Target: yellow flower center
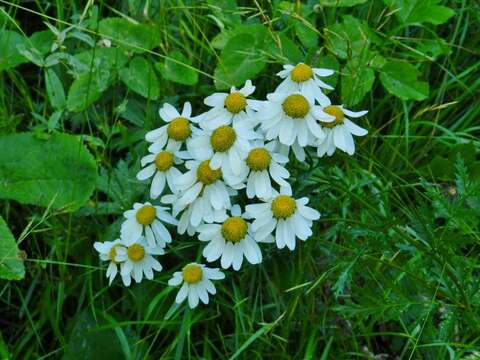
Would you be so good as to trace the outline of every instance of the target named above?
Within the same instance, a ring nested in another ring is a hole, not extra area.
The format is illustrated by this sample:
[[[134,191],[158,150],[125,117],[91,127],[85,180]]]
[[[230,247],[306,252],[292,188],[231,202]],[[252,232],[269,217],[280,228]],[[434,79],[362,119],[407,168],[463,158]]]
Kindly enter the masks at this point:
[[[189,284],[193,284],[197,283],[201,281],[203,276],[202,267],[197,264],[192,263],[185,266],[182,271],[182,276],[184,281]]]
[[[332,128],[336,126],[344,123],[344,114],[342,110],[339,106],[331,105],[329,105],[323,109],[323,112],[335,117],[335,120],[331,122],[320,122],[321,125],[328,128]]]
[[[181,117],[177,117],[171,121],[167,128],[167,133],[169,138],[179,141],[185,141],[191,134],[191,130],[188,119]]]
[[[305,64],[301,63],[302,64],[298,64],[292,69],[291,74],[291,78],[293,81],[298,83],[306,81],[312,78],[313,76],[313,71],[311,67]]]
[[[108,257],[110,260],[111,261],[117,263],[115,260],[117,253],[116,249],[119,247],[121,247],[121,245],[115,245],[111,247],[108,253]]]
[[[222,224],[221,228],[221,232],[224,239],[233,243],[239,242],[244,239],[247,233],[248,227],[246,222],[243,218],[234,216],[229,218]]]
[[[285,219],[291,216],[295,212],[296,208],[296,204],[295,200],[291,197],[287,195],[278,195],[272,202],[271,207],[273,215],[276,219]]]
[[[233,92],[228,95],[225,99],[224,105],[230,113],[236,114],[240,112],[246,108],[247,103],[244,95],[243,95],[239,92]]]
[[[205,160],[200,163],[200,164],[197,169],[197,179],[202,183],[205,185],[209,185],[212,184],[219,179],[222,175],[221,169],[217,169],[215,170],[211,169],[210,164],[209,166],[210,161],[209,160]]]
[[[144,226],[149,225],[155,220],[156,214],[156,210],[154,206],[148,204],[143,206],[138,210],[136,214],[136,218],[137,222]]]
[[[250,169],[254,171],[260,171],[264,170],[268,168],[271,162],[271,156],[269,152],[264,148],[258,147],[251,150],[247,157],[246,162]]]
[[[232,127],[226,126],[221,126],[213,131],[210,140],[212,146],[215,152],[224,152],[230,149],[234,143],[236,139],[236,135],[235,131]]]
[[[299,94],[294,94],[287,96],[283,103],[282,107],[285,113],[289,116],[293,118],[304,118],[308,114],[310,107],[309,103],[305,97]]]
[[[155,164],[158,171],[164,172],[171,168],[173,164],[173,159],[174,157],[172,153],[168,151],[163,151],[159,153],[158,153],[155,158]]]
[[[127,254],[130,260],[135,261],[139,261],[143,259],[145,255],[145,250],[143,246],[139,244],[133,244],[127,248]]]

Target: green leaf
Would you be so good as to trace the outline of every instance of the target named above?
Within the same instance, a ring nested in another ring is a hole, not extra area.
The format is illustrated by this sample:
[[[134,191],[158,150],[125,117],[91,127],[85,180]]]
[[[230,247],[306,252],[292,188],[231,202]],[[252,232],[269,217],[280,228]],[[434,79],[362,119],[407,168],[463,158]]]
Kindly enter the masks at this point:
[[[4,220],[0,215],[0,278],[8,280],[16,280],[23,279],[25,274],[25,270],[23,262],[19,257],[19,251],[15,239]]]
[[[155,100],[159,97],[160,91],[159,84],[153,68],[149,62],[145,58],[139,57],[135,57],[130,63],[128,68],[124,68],[119,71],[120,78],[130,90],[146,98]]]
[[[190,60],[185,57],[181,52],[177,51],[171,51],[168,55],[164,63],[157,63],[155,66],[160,72],[163,77],[167,80],[185,85],[195,85],[198,81],[198,72],[192,69]]]
[[[322,81],[332,86],[333,87],[335,87],[337,83],[339,74],[339,62],[334,56],[329,54],[330,55],[321,56],[317,61],[314,66],[320,68],[325,68],[334,70],[334,72],[331,76],[325,77],[322,78]]]
[[[300,62],[304,60],[304,55],[293,41],[288,38],[285,34],[280,34],[278,37],[280,48],[276,42],[272,41],[269,46],[270,54],[273,57],[279,62],[283,64],[286,63],[296,63]]]
[[[450,18],[455,15],[455,11],[452,9],[438,4],[441,0],[384,0],[384,2],[387,6],[391,7],[399,21],[405,24],[412,24],[428,22],[436,25],[445,23]]]
[[[341,78],[341,86],[342,102],[348,106],[352,106],[358,104],[371,89],[375,78],[375,73],[372,69],[363,65],[355,60],[351,60],[344,66]]]
[[[142,53],[152,49],[160,43],[160,32],[153,26],[145,24],[135,24],[123,18],[105,18],[100,21],[99,26],[99,33],[109,38],[113,43],[136,53]]]
[[[20,45],[25,46],[25,39],[21,35],[14,31],[4,30],[0,29],[0,71],[12,68],[28,61],[18,50],[16,47]]]
[[[33,33],[30,37],[30,42],[33,46],[41,55],[45,55],[49,53],[52,47],[53,42],[56,40],[54,34],[49,30],[43,30],[45,31],[41,31]]]
[[[351,7],[356,5],[365,3],[368,0],[320,0],[320,5],[328,7]]]
[[[84,204],[90,196],[94,188],[96,179],[96,164],[93,158],[86,148],[81,144],[75,136],[64,134],[56,134],[45,140],[40,140],[32,133],[23,133],[19,134],[12,134],[0,137],[0,192],[0,198],[7,199],[12,199],[22,203],[44,206],[49,205],[53,199],[52,208],[66,207],[73,210]]]
[[[415,66],[405,62],[397,60],[390,60],[381,70],[380,79],[383,85],[388,92],[404,100],[408,100],[412,99],[417,100],[422,100],[427,98],[429,93],[429,86],[427,82],[417,80],[418,75],[418,71]]]
[[[113,47],[109,48],[103,48],[100,47],[82,52],[75,55],[75,59],[84,66],[79,67],[75,69],[77,74],[80,75],[85,73],[102,69],[120,69],[128,62],[128,58],[125,54],[125,51],[121,48],[117,48]]]
[[[99,70],[95,72],[86,73],[80,76],[72,83],[68,92],[67,105],[68,110],[75,112],[79,112],[84,110],[101,97],[103,91],[107,89],[110,83],[110,72],[107,70]]]
[[[49,101],[53,108],[57,109],[61,109],[65,108],[66,104],[65,92],[62,83],[58,77],[53,69],[45,69],[45,84]]]

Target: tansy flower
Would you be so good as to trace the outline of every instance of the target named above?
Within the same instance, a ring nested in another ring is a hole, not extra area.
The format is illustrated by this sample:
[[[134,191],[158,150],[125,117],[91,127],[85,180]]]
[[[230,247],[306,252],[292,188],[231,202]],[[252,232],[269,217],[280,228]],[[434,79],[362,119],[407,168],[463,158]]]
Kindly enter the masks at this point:
[[[255,118],[255,111],[258,110],[261,101],[259,101],[247,98],[255,91],[255,86],[253,86],[251,81],[247,80],[244,86],[238,90],[234,87],[230,88],[230,93],[215,93],[205,98],[204,103],[213,108],[196,118],[203,128],[214,129],[222,125],[237,124],[243,124],[252,127],[256,125]]]
[[[149,151],[153,153],[157,153],[164,149],[167,144],[170,148],[178,150],[181,146],[190,136],[199,130],[191,122],[196,120],[191,117],[192,108],[190,102],[186,102],[185,101],[181,115],[171,104],[165,103],[159,111],[160,116],[167,124],[147,133],[145,137],[147,141],[154,143],[149,147]]]
[[[271,197],[272,191],[271,179],[280,186],[291,187],[286,180],[290,175],[288,171],[283,165],[288,162],[288,157],[276,151],[277,146],[277,142],[273,141],[266,144],[261,140],[251,141],[251,148],[241,168],[241,174],[237,176],[227,169],[223,174],[227,184],[237,184],[246,181],[246,192],[249,199],[255,197],[267,199]]]
[[[209,241],[208,245],[203,249],[203,255],[209,263],[221,258],[221,264],[222,268],[226,269],[233,265],[233,270],[239,270],[245,257],[250,264],[259,264],[262,260],[262,254],[256,241],[252,238],[249,227],[249,223],[242,217],[240,206],[236,205],[231,208],[231,216],[220,224],[205,224],[198,227],[199,234],[198,237],[200,241]]]
[[[126,251],[126,248],[118,238],[117,240],[110,242],[111,241],[101,242],[95,242],[94,247],[99,253],[101,260],[105,261],[109,261],[109,265],[107,269],[106,275],[109,280],[109,286],[116,276],[118,272],[117,266],[120,264],[119,255],[123,255]]]
[[[124,221],[121,226],[121,238],[128,244],[129,241],[136,241],[140,236],[145,236],[150,246],[158,245],[162,247],[166,247],[166,243],[170,243],[172,239],[170,233],[161,221],[174,225],[178,224],[177,220],[167,211],[167,208],[158,206],[154,206],[148,202],[144,203],[145,204],[137,203],[133,204],[133,210],[128,210],[124,212],[124,216],[127,220]]]
[[[295,200],[287,190],[282,193],[277,194],[269,200],[264,203],[247,205],[246,208],[247,215],[255,219],[252,224],[252,229],[255,240],[262,241],[275,231],[275,243],[280,250],[286,246],[291,250],[295,250],[295,239],[297,237],[304,241],[313,234],[311,229],[313,220],[319,219],[320,215],[318,211],[306,206],[309,200],[305,197]]]
[[[325,138],[325,135],[317,120],[327,122],[335,120],[335,117],[323,112],[321,106],[315,105],[312,97],[299,93],[287,94],[289,93],[272,93],[267,95],[267,100],[257,115],[261,122],[261,129],[265,134],[267,140],[278,139],[280,143],[291,147],[297,140],[299,147],[304,147],[311,143],[319,141]]]
[[[237,124],[232,126],[226,125],[222,125],[212,130],[205,130],[193,138],[187,143],[187,147],[192,157],[197,160],[210,160],[210,167],[215,170],[221,168],[223,172],[228,167],[235,175],[239,175],[242,162],[246,157],[250,147],[249,141],[261,136],[243,124]]]
[[[300,63],[294,66],[292,65],[284,65],[284,70],[280,71],[277,75],[285,80],[276,88],[275,92],[285,93],[300,92],[304,94],[309,94],[315,98],[319,103],[323,105],[329,102],[328,97],[322,92],[321,88],[332,90],[334,88],[320,80],[320,77],[326,77],[331,75],[335,72],[329,69],[319,68],[313,68],[303,63]]]
[[[364,115],[369,111],[364,111],[354,112],[344,108],[342,105],[328,105],[322,111],[335,117],[334,122],[320,122],[326,135],[325,139],[318,141],[317,155],[321,157],[325,155],[331,156],[337,147],[338,148],[352,156],[355,151],[355,144],[352,135],[359,136],[367,135],[368,131],[360,127],[347,118],[346,116],[357,118]]]
[[[162,269],[162,265],[151,255],[163,255],[164,253],[162,246],[150,246],[146,243],[145,238],[141,237],[133,242],[130,241],[122,243],[127,249],[116,257],[121,263],[121,273],[123,282],[125,286],[129,286],[132,278],[138,283],[142,281],[143,275],[149,280],[153,280],[153,270],[160,272]]]
[[[183,268],[181,272],[175,272],[172,277],[167,283],[171,286],[175,286],[182,285],[176,297],[175,302],[180,305],[188,296],[188,302],[191,309],[195,308],[198,304],[200,299],[204,304],[208,304],[209,300],[209,293],[212,295],[216,294],[216,290],[211,280],[220,280],[225,278],[225,276],[218,268],[209,268],[202,264],[190,263]]]
[[[153,176],[150,189],[150,197],[155,200],[163,191],[166,184],[172,193],[176,193],[175,182],[174,180],[183,174],[174,166],[183,163],[182,158],[189,158],[188,152],[178,150],[175,146],[170,144],[166,149],[144,156],[141,160],[141,166],[144,167],[137,175],[137,180],[145,180]]]

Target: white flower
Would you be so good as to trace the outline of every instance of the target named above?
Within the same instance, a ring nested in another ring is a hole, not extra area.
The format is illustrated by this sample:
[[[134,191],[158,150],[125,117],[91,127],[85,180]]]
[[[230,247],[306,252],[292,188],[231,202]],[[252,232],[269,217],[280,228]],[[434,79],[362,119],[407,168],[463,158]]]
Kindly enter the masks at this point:
[[[278,145],[275,140],[266,144],[260,140],[251,142],[251,149],[242,165],[240,175],[236,175],[227,169],[224,173],[224,177],[227,183],[233,185],[242,183],[247,179],[246,192],[249,199],[255,197],[267,199],[271,197],[272,193],[272,188],[271,179],[280,186],[290,187],[289,183],[284,179],[288,179],[290,175],[287,169],[283,165],[288,162],[288,157],[276,151]]]
[[[311,229],[313,220],[319,219],[320,215],[318,211],[306,206],[309,200],[305,197],[295,200],[287,190],[280,194],[277,193],[273,198],[262,204],[252,204],[246,206],[246,212],[249,217],[255,218],[252,224],[253,235],[256,241],[262,241],[275,231],[275,241],[278,248],[281,249],[287,246],[290,250],[294,250],[296,245],[295,241],[296,237],[304,241],[313,234]]]
[[[325,155],[331,156],[337,148],[351,155],[353,155],[355,151],[355,144],[352,135],[359,136],[367,135],[368,131],[360,127],[347,118],[346,116],[357,118],[364,115],[369,111],[364,111],[354,112],[344,108],[342,105],[328,105],[322,110],[336,118],[333,122],[321,123],[326,135],[325,139],[318,141],[317,155],[321,157]]]
[[[141,282],[143,275],[149,280],[153,279],[153,270],[160,271],[162,270],[162,265],[151,255],[163,255],[164,253],[162,246],[149,246],[146,242],[144,237],[141,237],[132,243],[131,241],[123,242],[123,244],[127,249],[116,257],[121,263],[121,274],[124,285],[129,287],[132,277],[137,283]]]
[[[201,133],[193,138],[187,143],[187,147],[192,157],[197,160],[210,160],[210,167],[215,170],[221,168],[224,172],[226,167],[237,176],[240,172],[240,168],[250,149],[249,140],[261,137],[251,129],[241,124],[237,124],[232,126],[222,125],[212,130],[205,130]]]
[[[147,202],[143,204],[136,202],[133,206],[133,210],[128,210],[124,212],[124,216],[127,220],[124,221],[121,226],[121,237],[128,245],[129,241],[133,242],[143,235],[145,236],[150,246],[158,245],[164,247],[172,241],[170,233],[161,221],[174,225],[178,224],[177,220],[167,211],[167,208],[158,206],[154,206]]]
[[[209,268],[202,264],[190,263],[183,268],[181,272],[175,272],[172,277],[167,283],[171,286],[175,286],[182,285],[176,297],[175,302],[180,305],[188,296],[188,302],[191,309],[195,308],[198,304],[200,299],[204,304],[208,304],[209,300],[209,293],[212,295],[216,294],[216,289],[211,280],[220,280],[225,278],[225,276],[219,269],[213,268]]]
[[[230,196],[235,195],[236,191],[227,187],[222,179],[222,172],[219,168],[215,170],[210,167],[210,160],[200,161],[192,160],[186,162],[187,172],[177,179],[176,186],[179,191],[178,198],[172,205],[174,217],[190,205],[189,216],[191,225],[195,227],[199,225],[202,221],[209,222],[213,220],[212,212],[217,211],[223,212],[231,207]]]
[[[192,123],[195,119],[191,117],[192,108],[190,102],[186,102],[185,101],[181,115],[171,104],[165,103],[159,111],[160,116],[167,124],[147,133],[145,137],[147,141],[153,143],[149,148],[149,152],[156,153],[164,149],[167,144],[170,148],[178,150],[181,146],[191,135],[196,133],[199,129],[192,125]]]
[[[145,156],[141,159],[141,166],[144,167],[137,175],[137,180],[145,180],[153,176],[150,189],[150,197],[155,200],[163,191],[166,184],[172,193],[176,193],[175,183],[175,179],[183,174],[174,166],[183,163],[182,159],[189,158],[188,152],[178,150],[172,145],[167,145],[166,150],[162,150]]]
[[[245,86],[238,90],[234,87],[230,88],[230,93],[215,93],[205,98],[204,103],[213,108],[196,118],[203,128],[214,129],[223,125],[228,125],[233,122],[234,125],[239,124],[247,125],[251,127],[256,126],[255,115],[255,111],[258,110],[261,101],[246,98],[255,91],[255,87],[250,80],[246,80]]]
[[[310,94],[322,105],[329,102],[328,97],[322,93],[321,88],[332,90],[334,88],[319,79],[319,77],[326,77],[331,75],[335,72],[329,69],[319,68],[313,68],[303,63],[300,63],[295,66],[291,65],[284,65],[284,70],[280,71],[277,75],[284,79],[275,91],[283,93],[300,92],[304,94]]]
[[[209,241],[208,245],[203,249],[203,255],[209,263],[221,258],[221,264],[222,268],[226,269],[232,266],[234,270],[239,270],[245,257],[250,264],[259,264],[262,260],[262,254],[257,243],[252,237],[249,223],[242,217],[240,206],[236,205],[232,207],[231,216],[220,224],[208,224],[200,225],[198,229],[199,233],[198,238],[202,241]]]
[[[120,261],[118,257],[126,252],[126,247],[122,244],[121,240],[117,239],[117,240],[110,242],[111,241],[101,242],[95,242],[94,247],[99,253],[101,260],[105,261],[109,261],[109,265],[107,269],[106,275],[109,280],[109,286],[116,276],[118,272],[118,268],[117,267]]]
[[[280,143],[291,147],[296,141],[301,148],[325,138],[325,135],[317,120],[327,122],[336,120],[334,117],[323,112],[321,106],[315,105],[312,97],[299,93],[272,93],[267,95],[267,100],[257,115],[261,122],[261,129],[265,134],[266,140],[279,139]]]

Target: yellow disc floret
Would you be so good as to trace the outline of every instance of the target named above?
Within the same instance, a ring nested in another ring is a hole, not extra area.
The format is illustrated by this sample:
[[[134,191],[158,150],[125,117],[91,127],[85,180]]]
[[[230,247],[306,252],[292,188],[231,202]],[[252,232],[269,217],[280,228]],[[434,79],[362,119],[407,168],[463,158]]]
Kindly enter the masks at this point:
[[[157,154],[155,158],[155,164],[158,171],[164,172],[168,170],[172,167],[174,157],[172,153],[168,151],[162,151]]]
[[[133,244],[127,248],[127,254],[129,259],[137,262],[143,259],[145,255],[145,250],[143,246],[139,244]]]
[[[301,63],[299,64],[298,64],[292,69],[291,74],[291,78],[293,81],[298,83],[306,81],[312,78],[313,76],[313,71],[311,67],[305,64]]]
[[[167,134],[169,138],[179,141],[185,141],[192,133],[188,119],[181,117],[177,117],[171,121],[167,128]]]
[[[224,239],[233,243],[239,242],[244,239],[247,233],[248,227],[246,222],[243,218],[234,216],[229,218],[222,224],[221,228],[221,232]]]
[[[214,151],[219,152],[224,152],[230,149],[234,143],[236,139],[236,132],[232,127],[228,126],[221,126],[214,130],[211,136],[210,141]]]
[[[136,214],[136,218],[137,222],[144,226],[152,224],[156,217],[156,210],[154,206],[148,204],[143,206],[138,210]]]
[[[198,264],[192,263],[190,263],[183,268],[182,272],[182,276],[184,281],[189,284],[194,284],[199,282],[202,280],[203,274],[202,268]]]
[[[200,163],[200,164],[197,169],[197,179],[202,183],[205,185],[209,185],[214,183],[216,181],[222,176],[221,169],[217,169],[215,170],[211,169],[209,160],[205,160]]]
[[[245,96],[239,92],[233,92],[226,96],[225,100],[224,104],[227,110],[231,113],[236,114],[240,112],[245,109],[247,104]]]
[[[299,94],[292,94],[285,98],[284,103],[283,101],[282,107],[285,113],[289,116],[293,118],[304,118],[308,114],[310,107],[309,103],[305,97]]]
[[[273,215],[276,219],[285,219],[293,215],[296,209],[296,204],[295,199],[287,195],[279,195],[272,201],[271,208]]]
[[[265,148],[259,147],[250,151],[247,157],[246,162],[249,168],[254,171],[261,171],[266,169],[270,166],[271,160],[271,155]]]
[[[320,122],[321,125],[328,128],[332,128],[336,126],[336,125],[340,125],[344,123],[344,114],[342,110],[339,106],[331,105],[324,107],[323,112],[335,117],[335,120],[331,122]]]

